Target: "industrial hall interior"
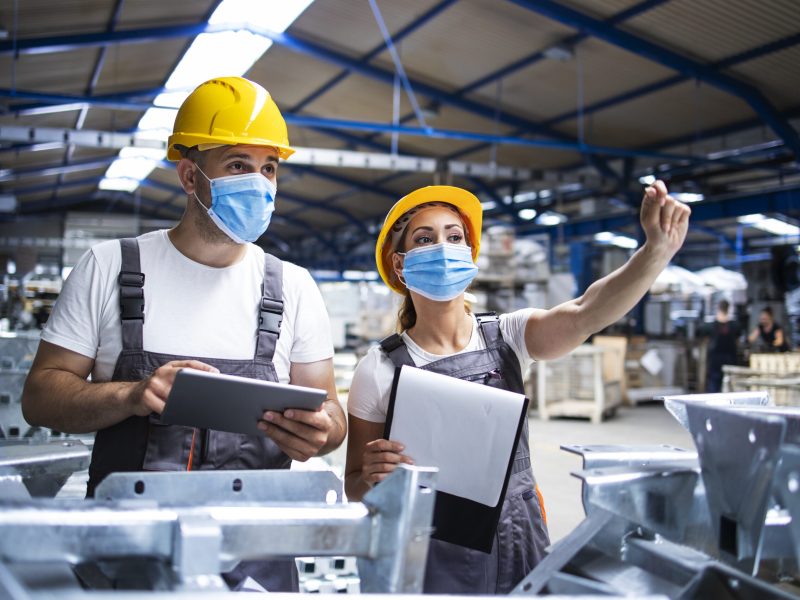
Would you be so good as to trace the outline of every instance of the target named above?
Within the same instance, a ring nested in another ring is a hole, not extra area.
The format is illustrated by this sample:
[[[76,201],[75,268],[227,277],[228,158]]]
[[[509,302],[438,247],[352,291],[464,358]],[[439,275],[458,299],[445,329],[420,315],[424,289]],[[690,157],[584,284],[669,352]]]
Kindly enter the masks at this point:
[[[800,2],[789,0],[0,0],[0,600],[234,598],[240,593],[489,596],[596,597],[675,600],[800,598]]]

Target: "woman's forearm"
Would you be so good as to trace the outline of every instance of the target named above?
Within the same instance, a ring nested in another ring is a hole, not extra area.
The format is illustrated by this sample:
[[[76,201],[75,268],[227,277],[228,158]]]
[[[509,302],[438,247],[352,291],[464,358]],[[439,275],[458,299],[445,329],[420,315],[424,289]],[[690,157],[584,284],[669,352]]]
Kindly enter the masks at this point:
[[[641,299],[650,288],[658,276],[668,264],[673,255],[667,248],[650,247],[646,242],[623,266],[592,284],[581,297],[575,300],[577,307],[577,332],[584,339],[617,321],[631,310]]]

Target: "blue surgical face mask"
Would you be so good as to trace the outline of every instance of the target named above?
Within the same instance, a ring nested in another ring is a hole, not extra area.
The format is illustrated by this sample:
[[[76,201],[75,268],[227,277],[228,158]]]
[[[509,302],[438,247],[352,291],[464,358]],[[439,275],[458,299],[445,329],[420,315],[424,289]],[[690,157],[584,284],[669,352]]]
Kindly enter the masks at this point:
[[[207,210],[195,193],[194,196],[220,230],[237,243],[255,242],[268,228],[274,208],[276,185],[260,173],[228,176],[211,179],[197,165],[198,171],[210,182],[211,207]]]
[[[405,284],[408,289],[434,301],[450,301],[465,291],[478,272],[478,268],[473,262],[471,248],[465,245],[457,245],[449,243],[440,243],[412,249],[406,253],[402,273]]]

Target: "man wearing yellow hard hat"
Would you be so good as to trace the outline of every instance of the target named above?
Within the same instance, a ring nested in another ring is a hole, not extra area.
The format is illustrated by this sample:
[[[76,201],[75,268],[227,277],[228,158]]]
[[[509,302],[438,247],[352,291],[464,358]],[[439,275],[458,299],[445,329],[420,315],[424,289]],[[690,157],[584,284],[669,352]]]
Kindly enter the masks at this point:
[[[413,464],[414,457],[403,454],[403,442],[383,439],[388,407],[393,402],[395,370],[402,366],[419,368],[524,394],[522,374],[534,359],[554,359],[571,351],[594,333],[616,321],[634,307],[681,246],[688,230],[690,209],[669,196],[664,183],[659,181],[645,190],[640,218],[647,240],[624,266],[592,284],[582,296],[550,309],[529,308],[498,316],[491,313],[475,315],[466,312],[463,294],[479,270],[475,263],[480,251],[482,211],[480,201],[468,191],[450,186],[432,186],[419,189],[399,200],[389,212],[378,237],[375,252],[377,268],[385,284],[405,298],[399,314],[399,333],[388,337],[369,351],[356,368],[348,400],[349,430],[345,484],[349,499],[360,499],[368,489],[385,478],[400,463]],[[544,558],[544,549],[549,543],[543,502],[533,477],[526,422],[517,448],[491,554],[432,538],[430,542],[424,592],[467,594],[506,594]]]
[[[320,293],[307,270],[273,257],[253,244],[267,229],[275,207],[278,162],[292,155],[285,123],[272,97],[261,85],[240,77],[219,77],[203,83],[189,95],[178,112],[168,146],[168,159],[173,161],[186,198],[185,212],[176,227],[127,239],[100,243],[84,255],[67,279],[42,336],[42,341],[24,389],[23,410],[29,423],[71,433],[97,431],[90,469],[88,496],[105,476],[115,471],[288,468],[292,459],[303,461],[338,447],[346,435],[346,422],[336,396],[332,365],[333,350],[327,313]],[[263,413],[260,437],[211,430],[163,425],[159,419],[178,370],[185,368],[224,373],[325,389],[329,396],[320,411],[295,410]],[[241,564],[225,577],[231,587],[262,587],[272,591],[297,591],[297,575],[293,559]]]

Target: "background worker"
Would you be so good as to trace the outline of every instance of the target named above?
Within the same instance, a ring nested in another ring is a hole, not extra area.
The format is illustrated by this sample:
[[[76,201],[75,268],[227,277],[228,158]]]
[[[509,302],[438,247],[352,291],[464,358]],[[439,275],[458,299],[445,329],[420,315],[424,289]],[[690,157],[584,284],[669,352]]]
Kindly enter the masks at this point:
[[[269,93],[258,84],[240,77],[221,77],[203,83],[189,95],[178,112],[168,144],[168,159],[176,162],[176,173],[186,196],[186,209],[175,228],[151,232],[134,239],[103,242],[86,253],[71,273],[49,319],[24,389],[23,412],[29,423],[71,433],[97,432],[90,469],[88,496],[105,476],[115,471],[288,468],[292,459],[303,461],[338,447],[346,434],[344,415],[336,396],[332,364],[333,350],[327,313],[318,289],[306,270],[273,257],[253,244],[267,229],[275,204],[278,163],[292,154],[285,123]],[[259,425],[265,434],[259,437],[165,425],[159,421],[177,371],[184,368],[226,373],[270,381],[285,382],[328,390],[328,398],[320,411],[289,410],[283,413],[266,412]],[[251,584],[250,577],[269,590],[297,590],[297,577],[293,559],[241,564],[225,578],[233,588]]]
[[[737,364],[738,339],[741,333],[739,326],[735,321],[731,321],[729,313],[730,305],[728,301],[724,299],[718,303],[715,321],[708,330],[709,340],[706,357],[707,372],[706,379],[706,393],[719,393],[722,389],[723,372],[722,365],[733,365]]]
[[[759,317],[759,323],[751,332],[748,337],[749,343],[758,349],[764,351],[783,351],[787,349],[784,333],[782,327],[775,321],[772,309],[767,306],[761,310]]]
[[[548,310],[530,308],[499,316],[470,314],[465,310],[464,292],[478,271],[474,263],[480,251],[482,212],[480,201],[468,191],[450,186],[431,186],[414,191],[398,201],[388,213],[376,244],[376,265],[386,285],[405,297],[399,316],[400,335],[392,335],[370,350],[355,370],[348,401],[349,428],[345,482],[348,499],[358,499],[402,463],[413,463],[414,456],[404,456],[402,440],[388,441],[383,436],[395,369],[404,364],[524,394],[522,374],[533,359],[554,359],[571,351],[593,334],[624,316],[642,297],[681,246],[688,230],[689,208],[670,197],[662,181],[646,189],[641,210],[641,223],[648,239],[623,267],[592,284],[582,296]],[[432,538],[429,552],[423,591],[430,593],[506,594],[541,561],[549,541],[542,504],[532,472],[526,420],[516,453],[492,552],[488,554]]]

